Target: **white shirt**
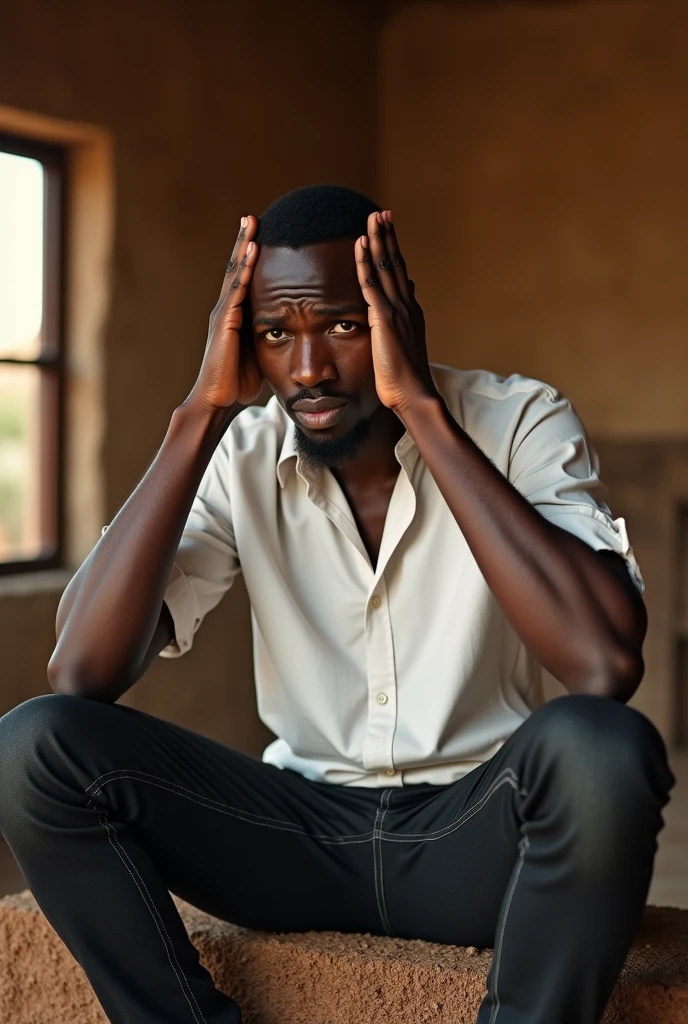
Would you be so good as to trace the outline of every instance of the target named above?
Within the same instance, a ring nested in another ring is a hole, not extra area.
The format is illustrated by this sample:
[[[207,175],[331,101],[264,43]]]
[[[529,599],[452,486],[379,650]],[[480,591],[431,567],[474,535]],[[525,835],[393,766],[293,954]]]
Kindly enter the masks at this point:
[[[408,431],[394,448],[400,469],[387,514],[378,562],[374,570],[340,486],[329,469],[310,470],[295,456],[294,424],[273,396],[265,407],[248,407],[230,424],[206,471],[187,521],[165,597],[175,625],[176,641],[162,653],[169,658],[188,651],[204,615],[217,604],[242,570],[251,604],[258,709],[262,721],[279,737],[263,752],[263,760],[319,781],[362,786],[452,783],[491,756],[543,700],[541,669],[501,612],[455,520]],[[497,467],[544,517],[596,548],[621,553],[640,591],[645,588],[621,519],[612,520],[598,475],[598,460],[570,403],[546,384],[516,375],[505,379],[486,371],[464,371],[432,365],[433,380],[453,416]]]

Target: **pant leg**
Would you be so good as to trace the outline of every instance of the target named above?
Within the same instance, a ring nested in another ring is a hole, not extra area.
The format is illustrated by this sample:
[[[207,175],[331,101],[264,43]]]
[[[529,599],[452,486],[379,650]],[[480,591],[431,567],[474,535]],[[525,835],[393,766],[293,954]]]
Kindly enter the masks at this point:
[[[169,891],[212,914],[245,926],[278,931],[318,929],[365,931],[379,926],[372,866],[371,839],[378,798],[373,790],[350,790],[309,782],[295,773],[274,768],[179,727],[126,707],[72,697],[50,695],[29,700],[0,719],[0,826],[39,905],[85,971],[109,1019],[117,1024],[230,1024],[241,1021],[238,1006],[216,990],[187,935]]]
[[[477,1024],[593,1024],[599,1022],[640,922],[650,883],[664,805],[673,782],[662,740],[647,719],[635,710],[606,698],[578,695],[555,699],[531,715],[492,759],[450,787],[418,787],[418,792],[392,791],[379,840],[386,915],[393,934],[495,949],[494,958]]]

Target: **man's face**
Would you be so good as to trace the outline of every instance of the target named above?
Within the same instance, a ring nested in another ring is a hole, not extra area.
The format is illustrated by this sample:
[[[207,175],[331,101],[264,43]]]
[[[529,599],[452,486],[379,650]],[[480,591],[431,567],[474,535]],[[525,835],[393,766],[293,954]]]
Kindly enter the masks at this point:
[[[347,451],[347,439],[364,439],[369,420],[380,406],[376,391],[366,304],[357,279],[353,241],[345,240],[314,245],[297,250],[265,247],[261,251],[250,283],[250,302],[255,350],[260,371],[301,433],[302,444],[314,460],[336,465],[337,460],[325,454],[352,457],[353,451]]]

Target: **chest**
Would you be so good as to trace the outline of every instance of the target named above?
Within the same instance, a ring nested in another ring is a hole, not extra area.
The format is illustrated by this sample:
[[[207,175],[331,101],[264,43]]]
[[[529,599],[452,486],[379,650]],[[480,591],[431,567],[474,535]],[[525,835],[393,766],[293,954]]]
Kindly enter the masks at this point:
[[[375,568],[379,555],[387,517],[395,484],[394,480],[373,489],[355,489],[343,486],[342,490],[363,543],[370,558],[373,568]]]

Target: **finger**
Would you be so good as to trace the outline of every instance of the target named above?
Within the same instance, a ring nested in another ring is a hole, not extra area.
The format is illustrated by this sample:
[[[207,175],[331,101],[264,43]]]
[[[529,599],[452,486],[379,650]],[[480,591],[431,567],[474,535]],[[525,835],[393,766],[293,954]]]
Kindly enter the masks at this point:
[[[368,237],[370,241],[370,248],[371,258],[374,265],[383,291],[390,302],[398,301],[398,293],[392,264],[388,254],[386,242],[386,229],[381,213],[372,213],[368,219]]]
[[[406,264],[399,246],[392,218],[392,211],[384,211],[383,215],[387,256],[392,265],[394,275],[398,291],[404,301],[408,302],[413,296],[407,272]]]
[[[388,304],[372,259],[369,240],[368,236],[362,236],[355,242],[355,257],[358,280],[365,300],[371,308],[379,312],[383,306]]]
[[[220,298],[224,298],[226,292],[230,289],[239,265],[245,254],[249,243],[255,236],[257,228],[257,219],[251,215],[241,218],[240,229],[229,261],[227,265],[221,291]]]
[[[240,305],[246,297],[253,270],[258,256],[258,250],[259,248],[253,240],[247,242],[244,254],[234,274],[230,287],[230,298],[232,306]]]
[[[227,294],[222,305],[224,321],[227,327],[242,332],[244,327],[244,304],[248,291],[248,287],[257,258],[259,248],[253,240],[247,243],[246,250],[231,280]]]

